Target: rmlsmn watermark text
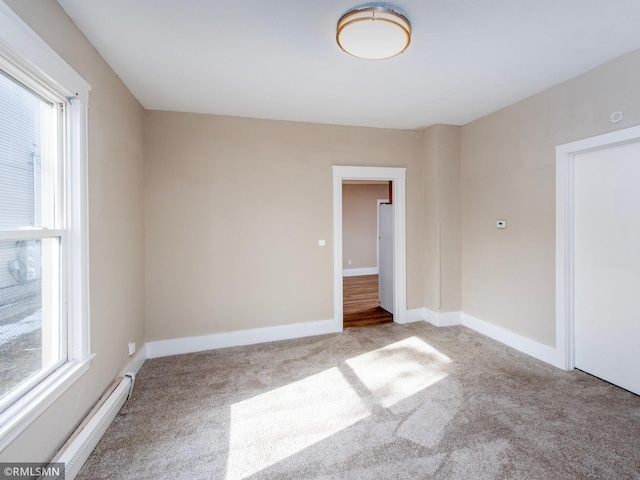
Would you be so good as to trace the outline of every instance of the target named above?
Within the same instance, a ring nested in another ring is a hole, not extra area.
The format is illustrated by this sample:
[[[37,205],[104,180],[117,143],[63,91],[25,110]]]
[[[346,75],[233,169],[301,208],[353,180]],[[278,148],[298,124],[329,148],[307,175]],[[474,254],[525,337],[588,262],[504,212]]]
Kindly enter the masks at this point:
[[[0,463],[0,480],[21,480],[25,479],[60,480],[65,480],[65,467],[64,463],[53,463],[47,464],[22,462],[8,463]]]

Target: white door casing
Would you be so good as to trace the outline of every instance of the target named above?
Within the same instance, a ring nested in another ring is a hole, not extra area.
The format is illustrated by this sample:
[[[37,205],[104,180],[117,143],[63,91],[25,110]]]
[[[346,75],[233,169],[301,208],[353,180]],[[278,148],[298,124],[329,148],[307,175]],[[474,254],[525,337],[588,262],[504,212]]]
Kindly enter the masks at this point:
[[[377,180],[392,181],[392,190],[395,212],[393,227],[394,231],[394,277],[393,294],[395,311],[394,316],[394,323],[406,323],[407,304],[406,299],[406,257],[405,206],[406,168],[382,167],[333,166],[333,219],[334,277],[334,321],[336,330],[341,330],[343,323],[342,257],[342,180]]]

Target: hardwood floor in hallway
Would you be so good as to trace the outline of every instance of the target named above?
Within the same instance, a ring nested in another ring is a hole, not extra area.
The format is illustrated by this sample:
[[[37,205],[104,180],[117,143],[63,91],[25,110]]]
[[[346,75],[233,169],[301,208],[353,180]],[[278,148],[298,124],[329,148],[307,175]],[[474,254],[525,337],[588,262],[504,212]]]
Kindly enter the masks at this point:
[[[378,325],[392,322],[393,318],[392,314],[384,310],[379,306],[378,295],[378,275],[364,275],[366,276],[343,277],[343,328],[361,327]]]

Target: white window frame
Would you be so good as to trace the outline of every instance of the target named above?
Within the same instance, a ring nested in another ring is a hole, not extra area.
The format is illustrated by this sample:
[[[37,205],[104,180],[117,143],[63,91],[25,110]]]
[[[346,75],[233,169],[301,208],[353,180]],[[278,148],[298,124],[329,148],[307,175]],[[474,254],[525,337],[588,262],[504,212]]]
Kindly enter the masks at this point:
[[[64,231],[58,233],[64,236],[66,247],[63,257],[65,276],[62,280],[62,302],[66,304],[66,319],[62,319],[67,329],[67,359],[65,363],[0,414],[0,451],[8,445],[88,370],[93,356],[90,352],[88,232],[87,157],[87,108],[91,86],[14,13],[4,2],[0,0],[0,57],[4,69],[14,73],[22,80],[27,79],[27,86],[36,90],[41,86],[69,100],[66,104],[64,150],[63,154],[64,188],[63,196],[66,220]],[[0,234],[0,240],[9,240]],[[33,231],[34,238],[39,235]]]

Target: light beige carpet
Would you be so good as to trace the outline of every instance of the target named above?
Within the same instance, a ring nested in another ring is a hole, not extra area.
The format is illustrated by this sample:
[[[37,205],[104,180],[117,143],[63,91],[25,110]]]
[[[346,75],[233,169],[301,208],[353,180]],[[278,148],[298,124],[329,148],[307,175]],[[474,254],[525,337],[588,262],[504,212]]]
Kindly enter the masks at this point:
[[[132,398],[125,405],[79,475],[80,479],[417,479],[640,479],[640,397],[578,371],[564,372],[526,356],[463,327],[437,328],[423,322],[402,326],[394,324],[348,330],[339,334],[148,360],[138,374]]]

